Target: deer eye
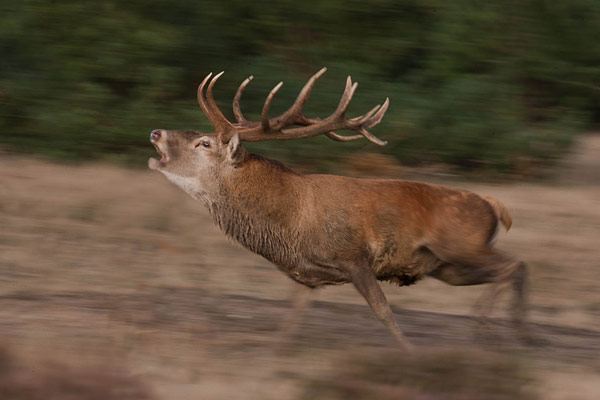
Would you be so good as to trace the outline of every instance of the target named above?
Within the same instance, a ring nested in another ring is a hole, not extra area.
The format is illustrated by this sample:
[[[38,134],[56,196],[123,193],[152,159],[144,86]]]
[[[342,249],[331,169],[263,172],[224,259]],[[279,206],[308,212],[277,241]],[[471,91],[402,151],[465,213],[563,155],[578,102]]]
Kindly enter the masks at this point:
[[[196,146],[196,147],[201,146],[207,149],[211,147],[211,146],[210,142],[206,141],[203,141],[199,142]]]

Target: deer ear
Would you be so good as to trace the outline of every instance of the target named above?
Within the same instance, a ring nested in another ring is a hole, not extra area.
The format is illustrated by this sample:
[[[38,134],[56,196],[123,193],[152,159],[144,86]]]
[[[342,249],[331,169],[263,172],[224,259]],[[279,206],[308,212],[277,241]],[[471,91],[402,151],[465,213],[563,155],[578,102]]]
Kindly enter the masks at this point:
[[[235,166],[239,166],[245,159],[246,151],[241,144],[238,133],[236,133],[230,140],[227,145],[227,158],[229,162]]]

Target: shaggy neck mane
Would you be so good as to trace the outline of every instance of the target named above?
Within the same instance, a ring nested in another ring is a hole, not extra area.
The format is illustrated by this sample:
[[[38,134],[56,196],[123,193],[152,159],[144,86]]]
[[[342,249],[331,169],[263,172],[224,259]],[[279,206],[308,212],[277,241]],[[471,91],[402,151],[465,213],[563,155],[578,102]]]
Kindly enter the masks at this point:
[[[209,209],[217,225],[230,237],[252,251],[261,255],[275,264],[283,267],[294,265],[297,261],[301,244],[301,233],[299,229],[299,206],[302,200],[296,182],[303,177],[277,161],[256,155],[250,154],[242,166],[224,178],[218,195],[209,203]]]

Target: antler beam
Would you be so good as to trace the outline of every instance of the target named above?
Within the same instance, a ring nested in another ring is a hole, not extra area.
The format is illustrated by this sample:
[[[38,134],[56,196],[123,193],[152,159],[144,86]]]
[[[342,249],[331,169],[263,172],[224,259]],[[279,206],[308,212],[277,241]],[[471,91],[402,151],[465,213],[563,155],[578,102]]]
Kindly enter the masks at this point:
[[[251,142],[267,140],[287,140],[307,138],[323,134],[332,140],[344,142],[365,138],[381,146],[388,144],[370,133],[368,129],[380,123],[389,105],[388,97],[382,105],[378,105],[363,116],[347,119],[345,115],[358,84],[348,76],[345,89],[335,112],[325,119],[308,118],[301,112],[316,81],[325,73],[326,68],[322,68],[307,81],[294,103],[286,112],[272,119],[268,117],[270,106],[276,94],[284,82],[279,82],[270,92],[263,106],[260,122],[252,122],[247,120],[241,111],[240,102],[243,91],[253,78],[253,75],[243,81],[236,92],[233,102],[233,111],[237,122],[233,124],[227,120],[217,106],[212,93],[215,82],[221,76],[222,72],[211,79],[206,92],[206,101],[203,95],[203,88],[213,74],[209,74],[198,87],[198,100],[200,105],[210,121],[214,125],[216,134],[226,143],[235,133],[239,134],[240,140]],[[335,133],[336,130],[352,130],[360,134],[350,136],[345,136]]]

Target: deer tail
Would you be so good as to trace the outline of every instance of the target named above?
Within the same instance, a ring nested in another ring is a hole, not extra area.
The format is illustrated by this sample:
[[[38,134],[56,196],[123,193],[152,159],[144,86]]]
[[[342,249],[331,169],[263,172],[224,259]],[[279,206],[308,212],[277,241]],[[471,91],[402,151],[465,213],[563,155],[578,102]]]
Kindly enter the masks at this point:
[[[512,224],[512,219],[509,213],[503,204],[499,201],[491,197],[485,196],[481,196],[492,208],[495,214],[498,219],[503,225],[508,232]]]

